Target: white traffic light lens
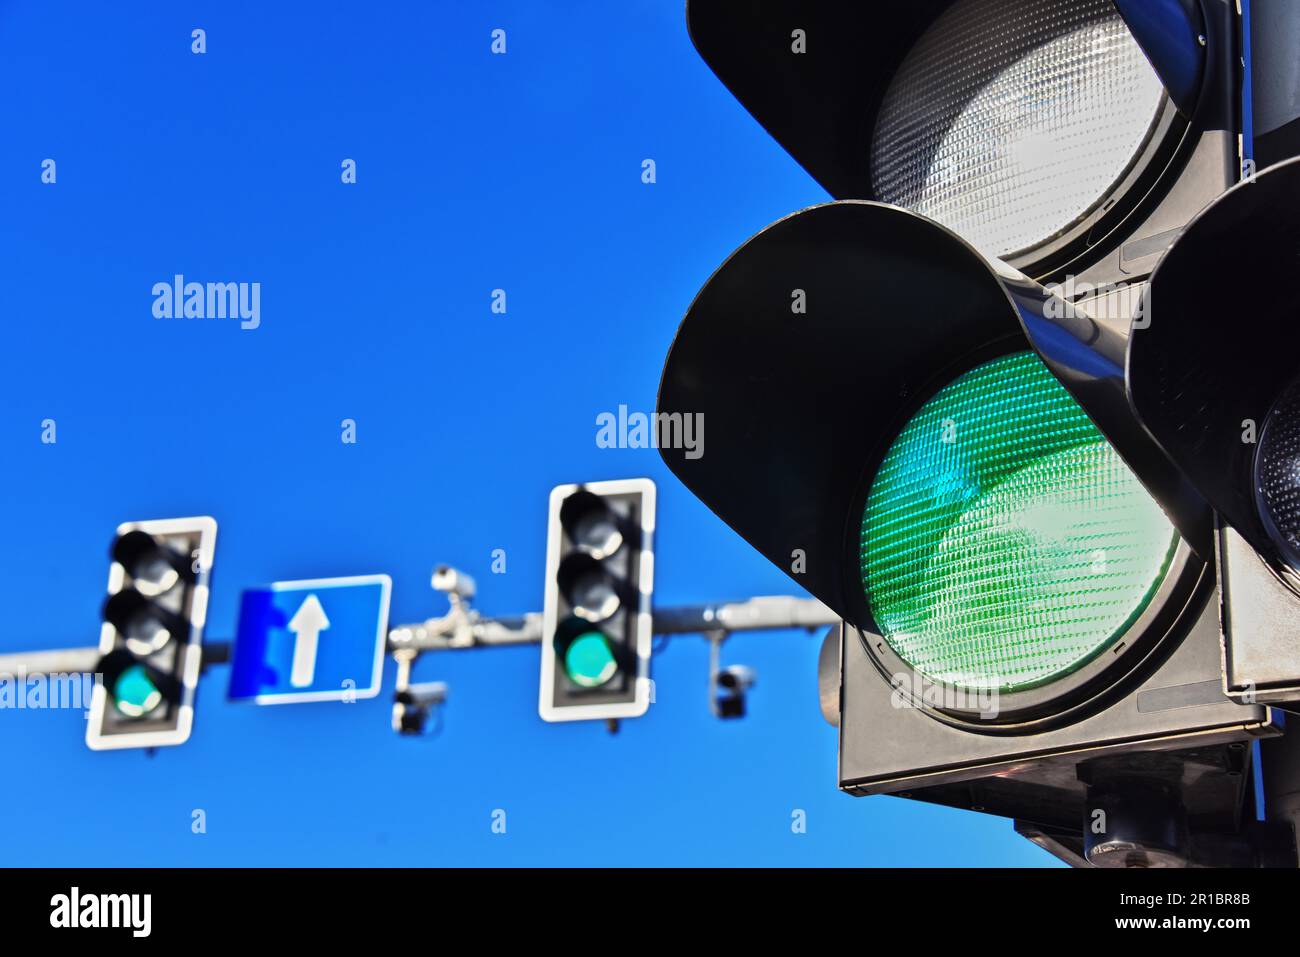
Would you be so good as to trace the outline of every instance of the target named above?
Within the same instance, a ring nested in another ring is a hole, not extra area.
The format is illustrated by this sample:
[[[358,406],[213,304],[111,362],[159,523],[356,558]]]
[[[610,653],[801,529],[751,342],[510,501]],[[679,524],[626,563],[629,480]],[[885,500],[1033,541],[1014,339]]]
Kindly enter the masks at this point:
[[[117,709],[125,716],[135,718],[142,717],[157,709],[163,700],[163,696],[146,669],[139,665],[132,665],[124,669],[113,684],[112,695]]]
[[[155,552],[140,558],[133,567],[127,569],[132,579],[132,586],[142,594],[151,597],[156,597],[168,591],[176,585],[179,580],[179,574],[161,554]]]
[[[1110,647],[1145,610],[1169,569],[1179,538],[1160,508],[1077,403],[1034,354],[1025,352],[996,359],[961,375],[921,407],[890,447],[873,481],[861,525],[861,574],[871,612],[879,631],[902,660],[930,680],[966,689],[1016,691],[1043,685],[1075,671]]]
[[[623,537],[610,511],[603,507],[590,509],[578,516],[571,531],[571,536],[575,545],[598,559],[604,559],[614,554],[622,546]]]
[[[617,612],[620,606],[620,600],[609,576],[602,569],[594,568],[576,578],[570,590],[570,599],[574,614],[590,622],[599,622],[609,618]]]
[[[119,537],[114,543],[113,558],[121,564],[131,579],[132,587],[142,595],[152,598],[167,592],[179,582],[181,576],[174,564],[182,557],[151,535],[140,530],[133,530]]]
[[[988,255],[1004,257],[1032,249],[1057,236],[1096,208],[1134,163],[1158,123],[1166,98],[1162,84],[1110,0],[958,0],[929,28],[906,57],[884,97],[872,142],[872,179],[878,198],[938,220]]]
[[[1256,459],[1256,484],[1259,509],[1265,525],[1280,550],[1285,561],[1300,571],[1300,380],[1290,386],[1268,416],[1261,434]]]
[[[143,608],[131,616],[126,625],[123,635],[126,646],[133,654],[142,657],[152,654],[166,645],[172,636],[166,624],[148,608]]]

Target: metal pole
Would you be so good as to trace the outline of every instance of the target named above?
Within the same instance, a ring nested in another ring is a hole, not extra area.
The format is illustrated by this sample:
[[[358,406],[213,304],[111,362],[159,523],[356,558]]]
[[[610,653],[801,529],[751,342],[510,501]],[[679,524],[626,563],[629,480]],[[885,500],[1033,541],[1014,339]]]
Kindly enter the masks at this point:
[[[97,647],[87,647],[44,651],[19,652],[0,655],[0,675],[24,674],[29,677],[47,676],[58,674],[94,674],[102,654]],[[229,663],[230,642],[205,642],[202,646],[202,666],[204,670],[211,665]]]
[[[673,608],[661,608],[653,610],[653,630],[656,635],[790,629],[812,629],[839,624],[841,618],[819,601],[782,596],[762,596],[738,602],[723,602]],[[389,649],[413,648],[423,651],[463,650],[467,648],[541,643],[542,637],[542,615],[535,612],[512,618],[454,620],[454,614],[420,623],[399,626],[389,632]]]
[[[32,677],[55,674],[83,674],[95,672],[100,655],[97,647],[23,652],[0,655],[0,674],[10,675],[22,673]]]
[[[817,600],[778,596],[763,596],[737,602],[724,602],[653,610],[653,626],[655,635],[789,629],[810,629],[839,624],[840,618]],[[513,617],[481,618],[463,608],[446,616],[390,630],[387,650],[438,651],[541,643],[542,637],[542,614],[535,612]],[[94,673],[101,655],[97,647],[24,652],[0,655],[0,674],[24,673],[30,676],[64,673]],[[205,642],[203,646],[203,666],[226,663],[229,658],[230,642]]]
[[[738,602],[728,602],[669,609],[655,609],[653,613],[654,633],[661,635],[687,633],[728,632],[803,628],[809,630],[840,623],[840,617],[816,599],[802,599],[785,596],[761,596]]]

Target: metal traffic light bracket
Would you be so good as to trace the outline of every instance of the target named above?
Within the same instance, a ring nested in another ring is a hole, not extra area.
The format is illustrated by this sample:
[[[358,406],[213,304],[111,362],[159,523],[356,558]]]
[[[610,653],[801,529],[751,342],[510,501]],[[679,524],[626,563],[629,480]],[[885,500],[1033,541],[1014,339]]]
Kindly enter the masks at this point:
[[[441,730],[441,706],[445,704],[448,694],[448,685],[443,682],[412,683],[410,679],[413,665],[419,654],[418,648],[405,647],[393,651],[393,657],[397,667],[392,718],[392,727],[395,732],[408,735],[425,733],[430,716],[439,718],[434,727],[434,734]]]
[[[430,618],[421,623],[396,627],[389,632],[388,645],[397,668],[392,715],[392,729],[399,734],[420,734],[425,732],[430,716],[439,716],[450,692],[445,682],[412,683],[411,676],[415,662],[425,651],[466,649],[486,644],[513,644],[536,640],[536,622],[526,618],[517,623],[505,623],[483,619],[471,605],[476,593],[476,583],[468,574],[444,564],[435,567],[430,584],[434,590],[447,595],[449,607],[444,615]],[[440,719],[435,725],[435,730],[441,727]]]
[[[187,741],[192,730],[217,530],[215,519],[203,516],[125,523],[117,528],[99,644],[100,658],[95,670],[105,679],[95,681],[85,733],[86,744],[92,751],[177,745]],[[154,687],[147,704],[134,713],[127,711],[116,682],[131,673],[137,674],[136,687]]]

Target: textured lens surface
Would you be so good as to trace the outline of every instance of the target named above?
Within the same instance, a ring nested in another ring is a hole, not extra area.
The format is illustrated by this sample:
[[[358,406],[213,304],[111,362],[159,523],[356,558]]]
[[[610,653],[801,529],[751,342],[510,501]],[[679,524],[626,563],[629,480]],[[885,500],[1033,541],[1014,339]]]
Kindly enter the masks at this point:
[[[1256,476],[1260,510],[1286,561],[1300,570],[1300,382],[1292,384],[1266,420],[1257,454]]]
[[[1111,644],[1143,611],[1166,573],[1178,540],[1169,520],[1080,407],[1032,353],[1019,353],[979,366],[943,388],[906,425],[886,455],[870,489],[861,529],[861,573],[868,602],[881,634],[904,661],[931,680],[970,689],[1021,690],[1046,683],[1079,668]]]
[[[1154,128],[1165,99],[1163,87],[1110,0],[959,0],[928,30],[909,53],[886,93],[872,141],[872,176],[878,198],[936,219],[988,254],[1005,256],[1032,248],[1057,235],[1095,208],[1133,163]]]

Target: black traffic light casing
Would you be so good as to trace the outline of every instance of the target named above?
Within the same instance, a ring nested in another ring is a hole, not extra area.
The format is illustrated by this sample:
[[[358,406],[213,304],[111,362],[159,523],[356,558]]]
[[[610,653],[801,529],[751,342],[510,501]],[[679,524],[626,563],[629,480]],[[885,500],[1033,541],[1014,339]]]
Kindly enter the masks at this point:
[[[650,662],[652,639],[653,542],[656,498],[654,483],[647,478],[557,486],[550,494],[539,699],[539,715],[550,722],[627,718],[643,715],[651,702]],[[575,673],[567,665],[572,647]]]
[[[1208,493],[1135,402],[1133,326],[1177,336],[1179,325],[1158,277],[1145,297],[1142,285],[1182,231],[1241,176],[1241,24],[1231,0],[1116,0],[1115,7],[1166,87],[1167,108],[1141,155],[1097,207],[1060,234],[1004,263],[981,254],[965,238],[915,213],[873,202],[868,146],[886,87],[912,44],[950,1],[894,5],[690,0],[687,19],[699,53],[756,119],[838,200],[779,220],[744,244],[709,279],[687,312],[665,362],[658,412],[704,415],[714,436],[707,459],[661,448],[665,462],[690,490],[761,553],[844,618],[837,693],[822,693],[840,704],[840,784],[852,794],[888,793],[1015,817],[1043,831],[1076,833],[1088,808],[1123,808],[1136,796],[1161,794],[1177,802],[1194,846],[1187,856],[1222,862],[1252,816],[1251,742],[1282,731],[1281,713],[1253,698],[1226,695],[1218,610],[1232,583],[1222,581],[1221,532]],[[860,523],[871,482],[899,431],[941,387],[983,362],[1031,349],[1068,391],[1162,508],[1183,539],[1150,602],[1098,656],[1061,681],[1004,694],[989,713],[940,696],[880,638],[860,576]],[[1096,863],[1114,864],[1122,834],[1142,831],[1140,812],[1089,843]],[[1240,264],[1222,247],[1219,262],[1202,261],[1204,276],[1219,276]],[[1074,283],[1123,283],[1096,296],[1069,291]],[[792,30],[802,33],[803,50],[792,49]],[[1151,847],[1148,864],[1168,851]],[[1230,321],[1217,334],[1241,333]]]
[[[940,387],[961,371],[999,355],[1033,348],[1167,510],[1191,548],[1204,559],[1210,552],[1212,523],[1204,502],[1135,419],[1124,388],[1125,336],[1004,265],[983,257],[953,232],[917,214],[874,202],[840,201],[807,209],[779,221],[750,239],[717,270],[693,301],[669,351],[659,392],[660,413],[700,414],[711,425],[710,455],[692,458],[681,449],[661,448],[661,457],[694,494],[797,583],[849,620],[869,626],[870,616],[854,578],[857,528],[867,484],[901,426]],[[799,291],[803,312],[791,314],[792,291]]]
[[[1062,720],[1031,728],[981,728],[918,705],[911,687],[912,671],[886,676],[868,647],[880,637],[844,626],[842,647],[839,777],[841,788],[854,795],[889,793],[1063,827],[1077,825],[1085,806],[1087,782],[1080,770],[1088,765],[1106,767],[1154,752],[1170,752],[1175,759],[1177,780],[1188,787],[1189,803],[1199,829],[1231,833],[1238,824],[1250,784],[1248,749],[1251,740],[1281,733],[1284,724],[1278,711],[1260,705],[1242,706],[1223,695],[1216,597],[1207,573],[1182,625],[1133,667],[1128,675]],[[1215,785],[1198,791],[1191,786],[1213,781]]]
[[[919,0],[896,4],[857,4],[823,0],[688,0],[687,24],[697,52],[739,102],[834,199],[877,200],[869,162],[873,130],[891,80],[922,33],[952,5],[954,0]],[[1070,274],[1080,282],[1103,284],[1139,278],[1148,273],[1191,216],[1240,177],[1240,24],[1233,0],[1115,0],[1115,5],[1167,89],[1169,102],[1157,130],[1133,167],[1092,212],[1051,241],[1008,261],[1017,269],[1045,283]],[[794,52],[795,30],[802,33],[802,52]]]
[[[1250,68],[1246,73],[1252,81],[1249,89],[1252,108],[1250,127],[1246,134],[1253,144],[1253,160],[1261,169],[1300,154],[1300,72],[1296,68],[1297,61],[1296,50],[1300,48],[1300,7],[1291,0],[1250,0],[1240,4],[1249,26],[1249,43],[1245,51],[1245,59]]]
[[[1131,754],[1169,751],[1179,755],[1163,772],[1221,784],[1200,789],[1192,800],[1196,828],[1230,830],[1240,813],[1248,777],[1238,773],[1251,739],[1280,732],[1280,717],[1269,708],[1236,704],[1222,693],[1211,514],[1132,415],[1124,385],[1125,338],[1011,270],[985,259],[950,231],[913,213],[874,203],[844,201],[807,209],[771,226],[733,254],[698,294],[670,350],[660,390],[658,411],[704,414],[713,435],[709,456],[690,460],[679,450],[661,449],[664,460],[689,489],[765,556],[847,621],[841,657],[840,783],[851,794],[894,793],[1061,826],[1077,821],[1088,790],[1079,767],[1105,768]],[[1083,405],[1185,534],[1160,593],[1109,652],[1068,679],[1039,690],[1003,695],[992,718],[925,706],[916,675],[878,636],[857,575],[858,524],[870,479],[901,425],[945,382],[985,358],[1032,348]],[[802,288],[807,312],[792,316],[790,289]]]
[[[1240,701],[1300,705],[1300,574],[1293,549],[1279,535],[1260,499],[1260,467],[1269,431],[1288,410],[1277,407],[1300,377],[1300,307],[1288,289],[1300,260],[1300,159],[1292,159],[1258,172],[1203,210],[1157,266],[1146,291],[1148,323],[1134,328],[1128,347],[1127,372],[1133,407],[1145,428],[1217,513],[1216,560],[1222,593],[1226,691]],[[1300,469],[1294,458],[1277,463],[1283,468]],[[1231,279],[1233,265],[1249,267]]]
[[[86,745],[95,750],[156,747],[184,743],[191,733],[217,526],[211,517],[194,517],[122,524],[118,529],[111,553],[112,558],[99,647],[101,656],[86,732]]]

